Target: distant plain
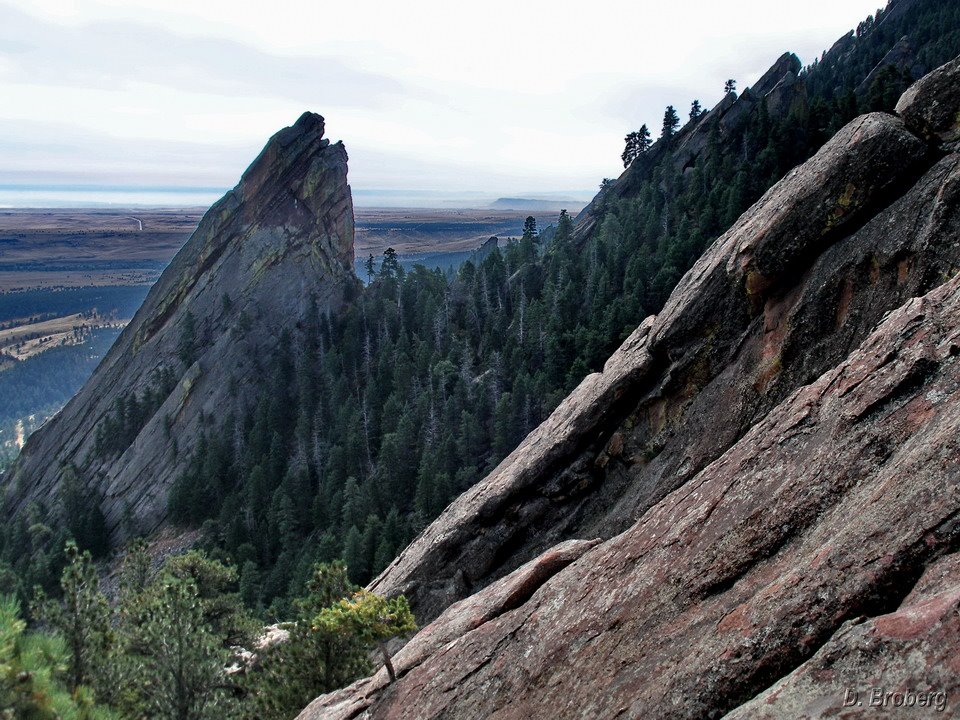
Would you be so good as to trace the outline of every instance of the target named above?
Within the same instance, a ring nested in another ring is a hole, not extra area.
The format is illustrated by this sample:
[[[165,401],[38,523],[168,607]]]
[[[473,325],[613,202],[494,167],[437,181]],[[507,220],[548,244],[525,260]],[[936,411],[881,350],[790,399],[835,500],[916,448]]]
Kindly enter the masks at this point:
[[[118,333],[135,314],[150,287],[193,232],[206,209],[197,207],[169,209],[146,208],[0,209],[0,470],[10,463],[29,433],[59,409],[81,386]],[[556,221],[556,209],[533,211],[497,207],[481,209],[355,208],[355,269],[360,278],[367,282],[366,265],[371,254],[377,267],[385,250],[392,246],[407,269],[418,263],[442,271],[455,270],[493,235],[503,239],[520,236],[525,218],[532,213],[541,229]],[[574,214],[580,207],[574,203],[569,210]]]
[[[200,208],[178,209],[0,209],[0,293],[30,289],[99,286],[124,286],[152,284],[194,230],[206,209]],[[502,238],[519,236],[527,211],[492,209],[357,208],[355,250],[359,265],[372,253],[377,259],[391,246],[409,263],[447,253],[468,255],[494,234]],[[555,211],[532,212],[542,227],[556,220]],[[450,258],[456,265],[459,258]]]

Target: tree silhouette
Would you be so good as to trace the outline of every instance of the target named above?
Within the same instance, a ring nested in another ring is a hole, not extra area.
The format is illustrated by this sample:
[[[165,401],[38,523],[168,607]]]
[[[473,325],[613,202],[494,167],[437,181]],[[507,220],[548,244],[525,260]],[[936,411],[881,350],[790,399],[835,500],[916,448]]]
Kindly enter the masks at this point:
[[[649,130],[645,123],[638,131],[634,131],[625,136],[625,148],[621,158],[625,168],[630,166],[636,159],[648,151],[652,143]]]
[[[665,111],[663,122],[662,137],[668,139],[674,135],[679,127],[680,123],[679,117],[675,109],[672,105],[668,105]]]

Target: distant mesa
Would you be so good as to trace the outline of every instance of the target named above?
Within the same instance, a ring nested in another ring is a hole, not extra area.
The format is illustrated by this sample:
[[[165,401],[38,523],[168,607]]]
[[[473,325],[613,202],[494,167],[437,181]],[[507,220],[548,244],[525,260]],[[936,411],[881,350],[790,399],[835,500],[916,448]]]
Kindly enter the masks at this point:
[[[530,198],[499,198],[490,205],[490,207],[501,210],[538,211],[547,211],[558,212],[564,209],[573,214],[579,212],[587,203],[577,200],[568,199],[554,200]]]

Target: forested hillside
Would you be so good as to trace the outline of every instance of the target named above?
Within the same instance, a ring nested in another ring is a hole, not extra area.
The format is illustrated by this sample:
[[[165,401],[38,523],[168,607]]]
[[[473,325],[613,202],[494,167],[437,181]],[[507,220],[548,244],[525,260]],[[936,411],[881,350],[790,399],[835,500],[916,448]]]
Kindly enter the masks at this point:
[[[450,500],[493,468],[589,371],[595,371],[643,318],[658,311],[681,276],[714,240],[780,177],[815,152],[838,128],[862,111],[889,110],[910,79],[960,53],[960,9],[954,4],[900,0],[866,21],[798,75],[788,97],[774,112],[751,91],[727,94],[715,110],[705,114],[692,99],[689,120],[683,127],[672,107],[665,113],[660,140],[642,147],[619,180],[607,182],[576,224],[563,212],[551,232],[539,238],[531,221],[522,237],[451,275],[418,267],[406,272],[391,251],[374,264],[375,279],[366,289],[354,289],[340,313],[315,312],[275,344],[278,350],[251,354],[261,385],[252,393],[233,378],[223,377],[238,410],[203,413],[189,469],[174,483],[169,499],[170,516],[179,526],[202,527],[203,544],[220,558],[238,565],[246,603],[280,617],[288,611],[288,599],[300,593],[315,561],[346,560],[353,582],[364,583],[381,570]],[[21,598],[35,581],[54,589],[70,513],[60,503],[48,508],[36,506],[2,528],[2,557],[21,575]],[[155,389],[120,398],[97,430],[96,456],[105,463],[124,450],[156,408],[167,380],[157,376]],[[191,365],[193,335],[205,320],[187,313],[180,325],[180,373]],[[82,515],[96,519],[98,497],[88,497]],[[702,150],[691,157],[690,140],[704,139]],[[106,538],[90,536],[92,546],[107,548]],[[216,312],[227,313],[230,297],[224,297]],[[910,52],[889,52],[907,42]],[[245,332],[242,315],[233,332]],[[124,533],[138,532],[132,518]],[[893,64],[876,67],[887,56]]]
[[[588,372],[595,371],[642,318],[658,311],[678,280],[710,243],[787,171],[810,156],[845,123],[863,111],[889,110],[913,77],[960,54],[960,8],[931,2],[900,2],[866,21],[822,58],[799,73],[805,92],[782,117],[774,118],[760,102],[740,124],[713,122],[707,148],[692,165],[685,165],[678,149],[699,115],[682,129],[667,115],[661,139],[625,173],[619,194],[606,182],[592,209],[601,216],[593,231],[575,241],[571,219],[561,213],[553,240],[542,245],[531,226],[521,239],[450,276],[420,268],[405,273],[389,252],[381,261],[374,282],[337,317],[315,316],[298,337],[285,337],[276,356],[263,359],[264,388],[242,417],[213,418],[190,470],[176,485],[169,500],[173,518],[187,526],[203,526],[206,544],[240,566],[246,602],[284,614],[286,598],[300,591],[314,561],[344,558],[354,582],[364,583],[381,570],[450,500],[493,468]],[[865,86],[857,89],[898,40],[906,35],[913,49],[911,67],[879,69]]]
[[[325,140],[323,118],[310,112],[276,134],[230,193],[209,212],[80,394],[30,440],[15,473],[1,477],[7,522],[0,524],[0,717],[290,718],[319,693],[333,691],[372,671],[371,652],[379,651],[386,671],[332,700],[352,718],[386,697],[400,712],[482,714],[510,706],[536,718],[564,692],[560,715],[580,716],[592,697],[610,714],[637,712],[636,699],[662,693],[661,706],[694,717],[726,714],[843,636],[869,626],[905,598],[940,586],[917,580],[925,565],[957,550],[950,503],[928,503],[952,469],[946,415],[956,348],[949,321],[957,281],[887,314],[954,269],[952,196],[955,142],[888,115],[849,120],[866,111],[889,112],[910,80],[960,54],[960,3],[894,0],[808,67],[785,54],[756,85],[737,94],[732,79],[712,111],[690,97],[666,109],[656,143],[641,130],[628,135],[624,169],[575,220],[564,211],[544,233],[530,217],[521,237],[484,248],[455,271],[404,266],[392,250],[364,265],[371,282],[363,286],[353,274],[353,213],[344,145]],[[611,359],[607,373],[565,402],[564,422],[542,427],[508,471],[479,483],[650,315],[661,311],[681,277],[707,251],[660,318]],[[603,533],[568,533],[605,471]],[[872,248],[890,240],[868,289],[853,286],[834,314],[833,283],[878,259]],[[391,585],[365,585],[407,548],[387,577],[425,548],[436,557]],[[775,189],[720,244],[714,242],[776,182],[848,124],[828,148]],[[798,295],[773,309],[796,324],[770,343],[759,310]],[[755,296],[749,283],[768,270],[754,261],[765,253],[788,261]],[[756,397],[757,379],[771,367],[784,378],[764,406]],[[460,494],[473,486],[481,500],[469,495],[410,547],[406,546]],[[907,493],[889,493],[905,466],[924,479]],[[418,622],[427,628],[392,659],[386,642],[415,631]],[[953,103],[957,66],[933,83]],[[636,484],[616,484],[619,463],[636,469]],[[850,255],[833,265],[810,263],[846,246]],[[422,598],[437,587],[448,599],[431,609]],[[883,316],[882,332],[845,359]],[[329,717],[322,697],[305,716]],[[877,176],[860,197],[852,181]],[[519,557],[518,546],[550,548]],[[913,265],[899,261],[922,245]]]

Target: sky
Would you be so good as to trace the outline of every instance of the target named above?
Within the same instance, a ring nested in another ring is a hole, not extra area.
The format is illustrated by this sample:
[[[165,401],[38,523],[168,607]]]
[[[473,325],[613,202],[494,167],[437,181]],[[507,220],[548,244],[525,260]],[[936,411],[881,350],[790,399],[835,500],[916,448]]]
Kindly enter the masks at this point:
[[[0,189],[43,192],[68,187],[151,190],[174,187],[215,195],[232,186],[269,136],[308,109],[325,116],[328,138],[344,140],[350,157],[350,181],[358,204],[442,205],[503,196],[589,198],[602,179],[619,175],[623,136],[643,123],[659,129],[666,104],[675,104],[683,117],[695,97],[708,109],[721,99],[724,80],[734,77],[742,89],[754,82],[786,50],[794,51],[806,65],[884,0],[806,0],[802,3],[692,0],[596,0],[590,2],[495,0],[473,3],[425,0],[394,2],[299,0],[31,0],[14,4],[0,0]]]

